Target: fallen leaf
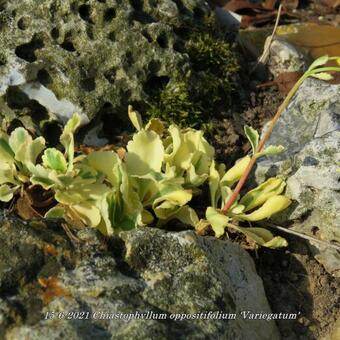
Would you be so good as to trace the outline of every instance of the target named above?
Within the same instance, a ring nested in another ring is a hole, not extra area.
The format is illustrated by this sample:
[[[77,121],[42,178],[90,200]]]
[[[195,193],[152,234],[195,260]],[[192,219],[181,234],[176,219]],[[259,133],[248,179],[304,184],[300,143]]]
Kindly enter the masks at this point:
[[[340,6],[340,0],[321,0],[322,4],[323,4],[334,9],[335,9]]]
[[[278,75],[274,80],[274,81],[277,85],[280,92],[282,95],[286,96],[295,84],[299,79],[302,76],[303,72],[286,72]]]
[[[52,206],[56,204],[53,191],[50,190],[46,191],[40,185],[35,185],[30,187],[26,186],[24,187],[20,198],[16,202],[16,211],[19,216],[25,220],[36,218],[42,218],[45,212],[49,210]]]
[[[252,25],[256,25],[268,23],[276,19],[278,12],[276,6],[278,7],[278,1],[272,0],[267,0],[262,3],[255,3],[249,0],[232,0],[228,2],[222,7],[226,10],[234,12],[241,15],[241,28],[245,28]],[[298,7],[299,1],[297,0],[285,0],[281,1],[282,5],[283,5],[281,15],[287,14],[291,15],[290,12]]]
[[[72,296],[68,290],[61,286],[57,278],[55,277],[49,277],[47,278],[38,278],[38,282],[42,288],[40,296],[43,303],[45,305],[49,304],[53,299],[60,296],[68,297]]]

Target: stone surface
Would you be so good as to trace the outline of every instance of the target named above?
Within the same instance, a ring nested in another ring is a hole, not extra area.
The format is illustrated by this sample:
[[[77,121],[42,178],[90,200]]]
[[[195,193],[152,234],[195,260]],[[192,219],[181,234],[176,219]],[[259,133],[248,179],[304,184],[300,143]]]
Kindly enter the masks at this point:
[[[305,71],[307,67],[307,61],[306,56],[293,45],[287,41],[281,38],[275,38],[271,44],[269,52],[268,66],[271,73],[276,77],[283,73],[290,72]]]
[[[0,3],[0,122],[5,129],[14,121],[14,125],[21,123],[28,127],[41,128],[46,135],[55,130],[49,122],[52,116],[64,122],[75,110],[83,115],[83,124],[95,117],[104,122],[105,129],[112,132],[115,127],[122,125],[127,118],[127,104],[146,107],[155,93],[167,85],[175,84],[178,79],[193,69],[189,57],[183,48],[191,33],[199,28],[206,27],[207,18],[211,18],[215,15],[205,0],[109,0],[103,1],[95,0],[81,1],[59,0],[11,0]]]
[[[301,87],[279,120],[268,143],[273,145],[280,144],[285,145],[285,152],[275,158],[259,161],[256,173],[257,180],[260,181],[267,177],[278,175],[287,179],[287,187],[286,194],[294,200],[290,208],[281,216],[281,220],[287,220],[294,222],[293,226],[296,230],[326,241],[335,242],[340,246],[340,187],[339,174],[336,170],[340,159],[340,86],[328,84],[318,80],[308,79]],[[321,262],[331,274],[340,277],[340,255],[338,251],[330,247],[324,246],[314,242],[311,248],[317,260]]]
[[[105,240],[95,230],[89,229],[78,231],[77,236],[81,241],[75,249],[68,242],[61,229],[46,228],[28,225],[13,221],[1,224],[1,248],[0,252],[3,268],[0,272],[0,282],[7,282],[0,287],[0,338],[13,340],[27,338],[32,339],[144,339],[279,339],[274,320],[243,320],[240,311],[270,312],[261,280],[256,273],[254,263],[248,254],[238,245],[230,242],[196,236],[192,231],[174,233],[148,228],[123,233],[112,241]],[[236,319],[225,320],[197,319],[173,320],[169,318],[170,313],[191,314],[210,311],[224,313],[219,315],[236,315]],[[20,249],[22,258],[27,258],[25,264],[19,268],[15,261],[6,264],[7,248]],[[135,312],[148,313],[149,319],[131,319]],[[81,311],[83,319],[72,319],[72,312]],[[9,272],[17,273],[10,281],[6,278],[5,265]],[[109,315],[124,313],[124,318],[103,318]],[[168,318],[160,320],[161,314]],[[9,239],[7,247],[4,238]],[[32,248],[37,253],[33,257]]]

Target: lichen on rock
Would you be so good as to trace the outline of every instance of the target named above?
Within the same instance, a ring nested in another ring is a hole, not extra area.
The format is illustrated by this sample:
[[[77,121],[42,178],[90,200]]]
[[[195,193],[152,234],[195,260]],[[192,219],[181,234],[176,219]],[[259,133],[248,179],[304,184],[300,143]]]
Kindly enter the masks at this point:
[[[8,239],[8,248],[21,250],[21,255],[26,258],[25,267],[20,269],[11,259],[13,253],[0,252],[2,262],[9,272],[19,272],[20,276],[13,277],[11,285],[0,285],[0,337],[14,340],[28,337],[32,340],[50,338],[86,339],[95,337],[101,339],[211,339],[215,338],[232,339],[279,339],[278,332],[274,320],[247,320],[239,313],[243,310],[266,313],[270,311],[261,280],[257,274],[251,257],[236,243],[198,236],[193,231],[171,232],[148,227],[123,233],[108,243],[97,230],[88,228],[77,231],[76,236],[80,241],[74,249],[60,228],[47,227],[34,228],[14,219],[0,224],[1,237]],[[188,314],[192,315],[208,312],[225,314],[225,318],[187,318],[180,321],[169,318],[171,313]],[[83,317],[70,316],[69,312],[83,312]],[[24,246],[29,244],[38,252],[38,256]],[[7,274],[4,270],[0,270],[0,283]],[[133,317],[136,313],[148,315],[143,318]]]

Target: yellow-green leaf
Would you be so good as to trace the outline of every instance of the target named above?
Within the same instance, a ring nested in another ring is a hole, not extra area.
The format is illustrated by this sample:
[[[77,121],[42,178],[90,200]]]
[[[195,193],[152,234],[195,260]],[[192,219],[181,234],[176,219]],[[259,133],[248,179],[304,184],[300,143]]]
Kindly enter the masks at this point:
[[[266,218],[268,218],[277,213],[285,209],[291,204],[291,200],[288,198],[282,195],[276,195],[278,196],[273,196],[268,199],[261,207],[250,214],[244,214],[237,216],[244,220],[253,221],[257,221],[262,220]]]
[[[164,148],[161,140],[158,134],[153,131],[149,131],[141,130],[133,136],[133,140],[128,143],[127,148],[128,151],[125,156],[125,160],[128,172],[131,175],[145,175],[151,172],[151,171],[160,172],[164,155]]]
[[[82,203],[69,206],[73,213],[75,213],[84,224],[90,227],[97,227],[101,221],[101,216],[100,211],[95,205],[88,202],[82,202]]]
[[[246,169],[250,161],[250,157],[249,156],[245,156],[237,162],[235,164],[232,168],[227,171],[221,180],[221,184],[231,186],[237,181],[239,180]]]
[[[58,172],[65,173],[67,170],[67,163],[63,154],[58,150],[54,148],[49,148],[47,149],[46,149],[42,157],[43,165],[47,168],[52,169]]]
[[[143,124],[141,116],[137,111],[133,110],[132,106],[130,104],[128,107],[128,115],[131,122],[135,128],[139,131],[143,129]]]
[[[244,195],[240,201],[241,204],[245,206],[245,212],[253,209],[263,204],[267,200],[271,197],[277,195],[281,194],[285,187],[285,183],[282,179],[278,178],[270,178],[256,188],[250,191],[245,195]]]
[[[226,226],[227,226],[230,220],[230,218],[222,213],[216,209],[212,207],[208,207],[206,211],[206,217],[212,228],[214,232],[216,237],[220,237],[224,234]]]
[[[4,202],[8,202],[13,198],[13,194],[19,189],[19,186],[17,186],[11,187],[6,184],[4,184],[0,186],[0,201]]]
[[[43,217],[52,219],[63,218],[65,215],[65,209],[63,207],[57,206],[52,208],[45,214],[45,216]]]

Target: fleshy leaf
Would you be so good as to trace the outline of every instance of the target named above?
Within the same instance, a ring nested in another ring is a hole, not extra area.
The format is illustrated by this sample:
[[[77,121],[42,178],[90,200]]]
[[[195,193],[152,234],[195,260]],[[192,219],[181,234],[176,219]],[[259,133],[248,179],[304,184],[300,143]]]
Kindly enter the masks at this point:
[[[291,204],[291,200],[288,198],[282,195],[277,195],[269,198],[260,208],[249,214],[244,214],[237,216],[240,218],[244,220],[251,221],[257,221],[262,220],[266,218],[268,218],[277,213],[285,209]]]
[[[47,149],[46,149],[42,157],[43,163],[44,166],[51,169],[55,170],[58,172],[65,173],[67,170],[67,163],[64,156],[63,155],[60,151],[54,148],[49,148]]]
[[[152,205],[154,211],[157,217],[163,219],[167,219],[178,211],[184,205],[191,200],[192,194],[190,190],[185,190],[181,188],[170,191],[170,192],[160,196],[159,198],[155,199]]]
[[[329,56],[327,55],[323,55],[325,56],[322,56],[317,59],[312,63],[308,69],[308,71],[309,71],[318,67],[321,66],[325,65],[328,61],[329,60]]]
[[[230,220],[231,219],[227,216],[223,214],[216,209],[212,207],[208,207],[206,211],[206,217],[208,221],[211,225],[216,237],[220,237],[224,234],[226,226],[227,226]]]
[[[285,247],[288,245],[287,241],[283,238],[279,236],[274,237],[274,236],[271,232],[266,229],[262,228],[244,228],[236,226],[235,225],[235,229],[241,232],[245,235],[251,240],[255,241],[258,245],[265,247],[274,249],[279,248]]]
[[[270,146],[266,147],[263,151],[256,154],[257,157],[268,156],[273,156],[281,153],[284,149],[285,148],[281,145],[277,145],[279,146]]]
[[[164,125],[160,120],[156,118],[152,118],[147,124],[145,127],[145,130],[152,131],[156,132],[158,135],[162,135],[164,130]]]
[[[132,106],[130,104],[128,107],[128,115],[131,122],[135,128],[139,131],[143,129],[143,124],[141,116],[137,111],[133,110]]]
[[[71,205],[69,208],[73,211],[71,212],[75,213],[84,224],[90,227],[94,227],[98,226],[101,221],[101,216],[100,211],[95,205],[88,202],[84,202],[75,205]]]
[[[250,161],[250,157],[249,156],[245,156],[237,162],[235,164],[232,168],[227,171],[221,180],[221,184],[231,186],[237,181],[239,180],[246,169]]]
[[[68,161],[68,171],[70,171],[73,169],[74,151],[74,134],[77,129],[80,125],[81,121],[81,118],[79,114],[74,114],[71,119],[67,122],[60,137],[60,141],[63,146],[64,146]]]
[[[12,163],[14,162],[14,157],[15,155],[8,142],[9,137],[5,134],[0,132],[0,157],[1,161]]]
[[[118,168],[121,161],[116,153],[112,151],[98,151],[90,153],[87,157],[87,160],[90,166],[105,175],[111,184],[115,187],[119,185],[121,176]]]
[[[45,214],[45,218],[55,219],[60,218],[64,218],[65,214],[65,209],[63,207],[57,206],[52,208]]]
[[[245,127],[244,125],[244,131],[247,137],[251,144],[253,152],[254,155],[256,152],[259,140],[259,135],[257,131],[251,127],[246,125]]]
[[[128,143],[127,148],[128,151],[125,156],[125,160],[129,175],[145,175],[152,171],[160,172],[164,155],[164,148],[161,140],[158,134],[153,131],[148,131],[142,130],[134,135],[133,140]]]
[[[32,142],[32,138],[24,128],[20,127],[14,130],[11,134],[9,138],[9,144],[11,148],[14,152],[16,155],[20,148],[21,148],[26,146]]]
[[[243,204],[245,207],[245,212],[253,209],[261,205],[269,199],[270,197],[281,194],[285,187],[285,183],[282,179],[276,178],[270,178],[265,182],[260,185],[256,188],[250,191],[245,195],[244,195],[240,201],[240,204]]]
[[[186,225],[189,225],[195,228],[198,224],[199,223],[199,219],[194,209],[193,209],[187,205],[181,207],[175,214],[171,215],[170,219],[177,219],[181,222]]]
[[[5,202],[9,202],[13,197],[14,193],[18,190],[19,186],[11,187],[6,184],[4,184],[0,186],[0,201]]]
[[[15,178],[16,174],[16,169],[14,164],[5,163],[0,161],[0,185],[7,183],[15,184],[19,184]]]
[[[220,199],[221,194],[219,189],[220,185],[220,175],[215,166],[215,161],[212,161],[210,168],[209,182],[210,198],[212,207],[217,208],[219,197]]]
[[[328,81],[334,79],[334,78],[331,74],[324,72],[319,72],[321,73],[317,73],[310,75],[313,77],[321,80]]]
[[[152,223],[153,223],[154,219],[153,214],[148,211],[144,209],[142,213],[142,221],[144,225],[148,225]]]

